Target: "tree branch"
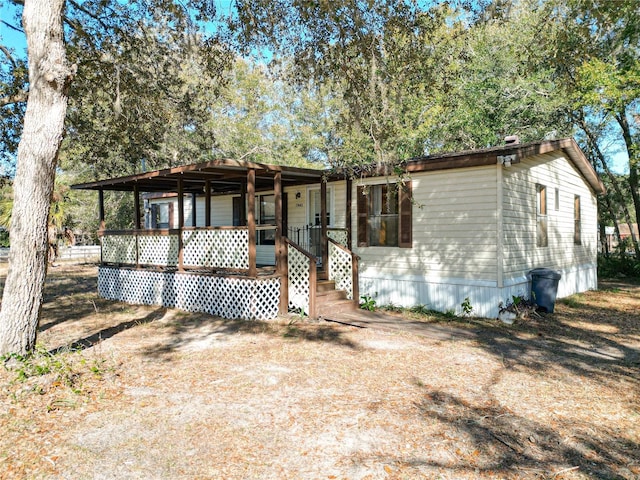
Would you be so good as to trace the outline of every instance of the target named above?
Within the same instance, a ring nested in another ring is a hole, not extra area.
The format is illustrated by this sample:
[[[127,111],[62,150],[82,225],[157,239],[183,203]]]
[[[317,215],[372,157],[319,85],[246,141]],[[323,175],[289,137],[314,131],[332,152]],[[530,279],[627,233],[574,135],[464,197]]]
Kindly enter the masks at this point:
[[[24,31],[20,28],[13,25],[3,20],[0,20],[0,23],[17,32],[24,34]]]
[[[28,98],[29,92],[22,89],[21,91],[13,95],[9,95],[4,97],[0,97],[0,107],[3,107],[7,105],[18,103],[26,102]]]
[[[13,57],[10,52],[5,46],[1,45],[0,46],[0,51],[2,51],[15,69],[16,65],[17,67],[17,65]]]

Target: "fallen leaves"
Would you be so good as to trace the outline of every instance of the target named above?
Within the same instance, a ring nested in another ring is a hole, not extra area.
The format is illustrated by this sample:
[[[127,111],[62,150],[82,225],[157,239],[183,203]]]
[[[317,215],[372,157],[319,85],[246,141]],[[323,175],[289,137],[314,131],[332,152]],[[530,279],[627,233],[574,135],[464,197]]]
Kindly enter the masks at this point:
[[[640,308],[640,289],[632,288],[613,293],[592,292],[582,295],[576,307],[558,303],[556,313],[506,330],[489,320],[464,323],[479,331],[469,340],[444,340],[403,333],[348,328],[336,325],[297,323],[294,339],[286,323],[227,322],[204,315],[178,314],[104,301],[87,292],[74,297],[73,283],[57,281],[49,288],[66,288],[64,300],[57,305],[55,290],[47,293],[41,338],[51,350],[105,331],[117,332],[79,353],[73,370],[80,372],[78,392],[59,380],[16,384],[10,372],[0,369],[0,385],[6,394],[0,400],[0,479],[94,477],[104,470],[119,478],[273,478],[382,479],[442,478],[493,479],[525,478],[586,479],[600,477],[633,478],[640,475],[637,454],[640,443],[640,376],[632,355],[640,349],[637,312]],[[92,281],[92,270],[80,275],[69,270],[69,281],[84,284]],[[63,267],[54,271],[60,281],[66,274]],[[152,316],[152,322],[131,322]]]

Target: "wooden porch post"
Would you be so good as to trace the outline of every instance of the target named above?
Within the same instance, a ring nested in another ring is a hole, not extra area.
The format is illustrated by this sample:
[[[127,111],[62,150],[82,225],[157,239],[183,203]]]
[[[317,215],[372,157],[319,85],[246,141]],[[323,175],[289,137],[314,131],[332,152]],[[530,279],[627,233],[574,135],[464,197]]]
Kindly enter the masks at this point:
[[[351,250],[353,249],[352,242],[352,181],[351,177],[347,176],[346,181],[346,217],[347,239],[347,247]]]
[[[208,178],[205,183],[205,226],[210,228],[211,224],[211,183]]]
[[[242,182],[241,186],[240,199],[240,213],[239,211],[240,219],[240,226],[247,226],[247,182]]]
[[[184,226],[184,222],[185,218],[184,213],[184,184],[183,179],[181,176],[178,180],[178,248],[178,271],[184,271],[183,260],[183,249],[182,230]],[[172,227],[170,224],[170,228]]]
[[[136,183],[134,186],[134,211],[135,219],[134,228],[137,230],[141,229],[141,223],[140,200],[140,196],[139,187]]]
[[[196,193],[192,193],[191,197],[192,203],[191,202],[192,210],[192,227],[196,227],[197,225],[196,219],[197,211],[197,197]]]
[[[99,196],[99,226],[98,235],[100,238],[100,246],[101,244],[100,253],[100,259],[101,265],[103,262],[103,250],[102,245],[103,235],[105,228],[105,220],[104,197],[104,193],[103,189],[98,190]]]
[[[247,209],[248,243],[249,277],[257,277],[256,252],[256,229],[255,206],[255,186],[256,174],[255,169],[249,169],[247,173],[247,193],[248,207]]]
[[[328,275],[328,246],[327,223],[327,185],[324,179],[321,182],[321,223],[322,245],[322,264],[325,275]]]
[[[283,247],[283,209],[282,186],[282,173],[278,171],[274,176],[274,191],[275,213],[276,228],[275,239],[276,271],[280,277],[280,313],[285,314],[288,310],[288,287],[286,267],[286,263],[284,257],[285,251]]]
[[[138,230],[142,229],[141,228],[140,201],[140,196],[139,187],[137,183],[134,186],[134,218],[135,216],[134,225],[135,231],[134,235],[135,239],[135,259],[136,267],[139,267],[140,264],[139,259],[140,255],[139,234]]]
[[[99,232],[103,232],[104,231],[106,226],[105,221],[104,197],[104,190],[100,188],[99,193]]]

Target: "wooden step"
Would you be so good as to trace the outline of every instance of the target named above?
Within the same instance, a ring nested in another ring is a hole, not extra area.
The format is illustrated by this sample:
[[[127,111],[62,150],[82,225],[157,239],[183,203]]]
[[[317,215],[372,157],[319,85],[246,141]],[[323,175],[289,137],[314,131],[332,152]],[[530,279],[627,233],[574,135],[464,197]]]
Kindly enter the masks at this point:
[[[316,292],[321,293],[319,292],[324,292],[331,291],[335,290],[335,281],[331,280],[317,280],[316,285]]]
[[[348,299],[347,298],[346,292],[342,290],[337,290],[328,290],[317,292],[316,297],[317,301],[319,304]]]
[[[317,311],[318,317],[333,317],[337,315],[348,313],[356,310],[355,302],[352,300],[345,299],[336,301],[323,303],[318,303],[317,307]]]

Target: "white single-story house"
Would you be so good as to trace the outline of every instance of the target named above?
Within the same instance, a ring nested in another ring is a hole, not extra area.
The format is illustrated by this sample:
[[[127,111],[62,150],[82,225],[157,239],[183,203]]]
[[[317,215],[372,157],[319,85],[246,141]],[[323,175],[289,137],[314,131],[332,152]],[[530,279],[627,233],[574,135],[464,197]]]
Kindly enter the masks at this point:
[[[390,176],[376,171],[349,173],[219,160],[73,186],[100,191],[102,254],[98,288],[104,297],[139,303],[159,304],[235,318],[272,318],[291,309],[300,309],[312,316],[333,316],[357,303],[361,295],[371,296],[379,303],[408,307],[422,304],[432,310],[462,312],[461,304],[468,298],[475,316],[497,317],[499,305],[515,296],[529,297],[531,269],[544,267],[561,272],[557,297],[597,288],[597,197],[605,188],[574,139],[563,139],[505,146],[412,159],[396,167]],[[134,191],[136,228],[130,231],[105,230],[103,196],[107,190]]]

